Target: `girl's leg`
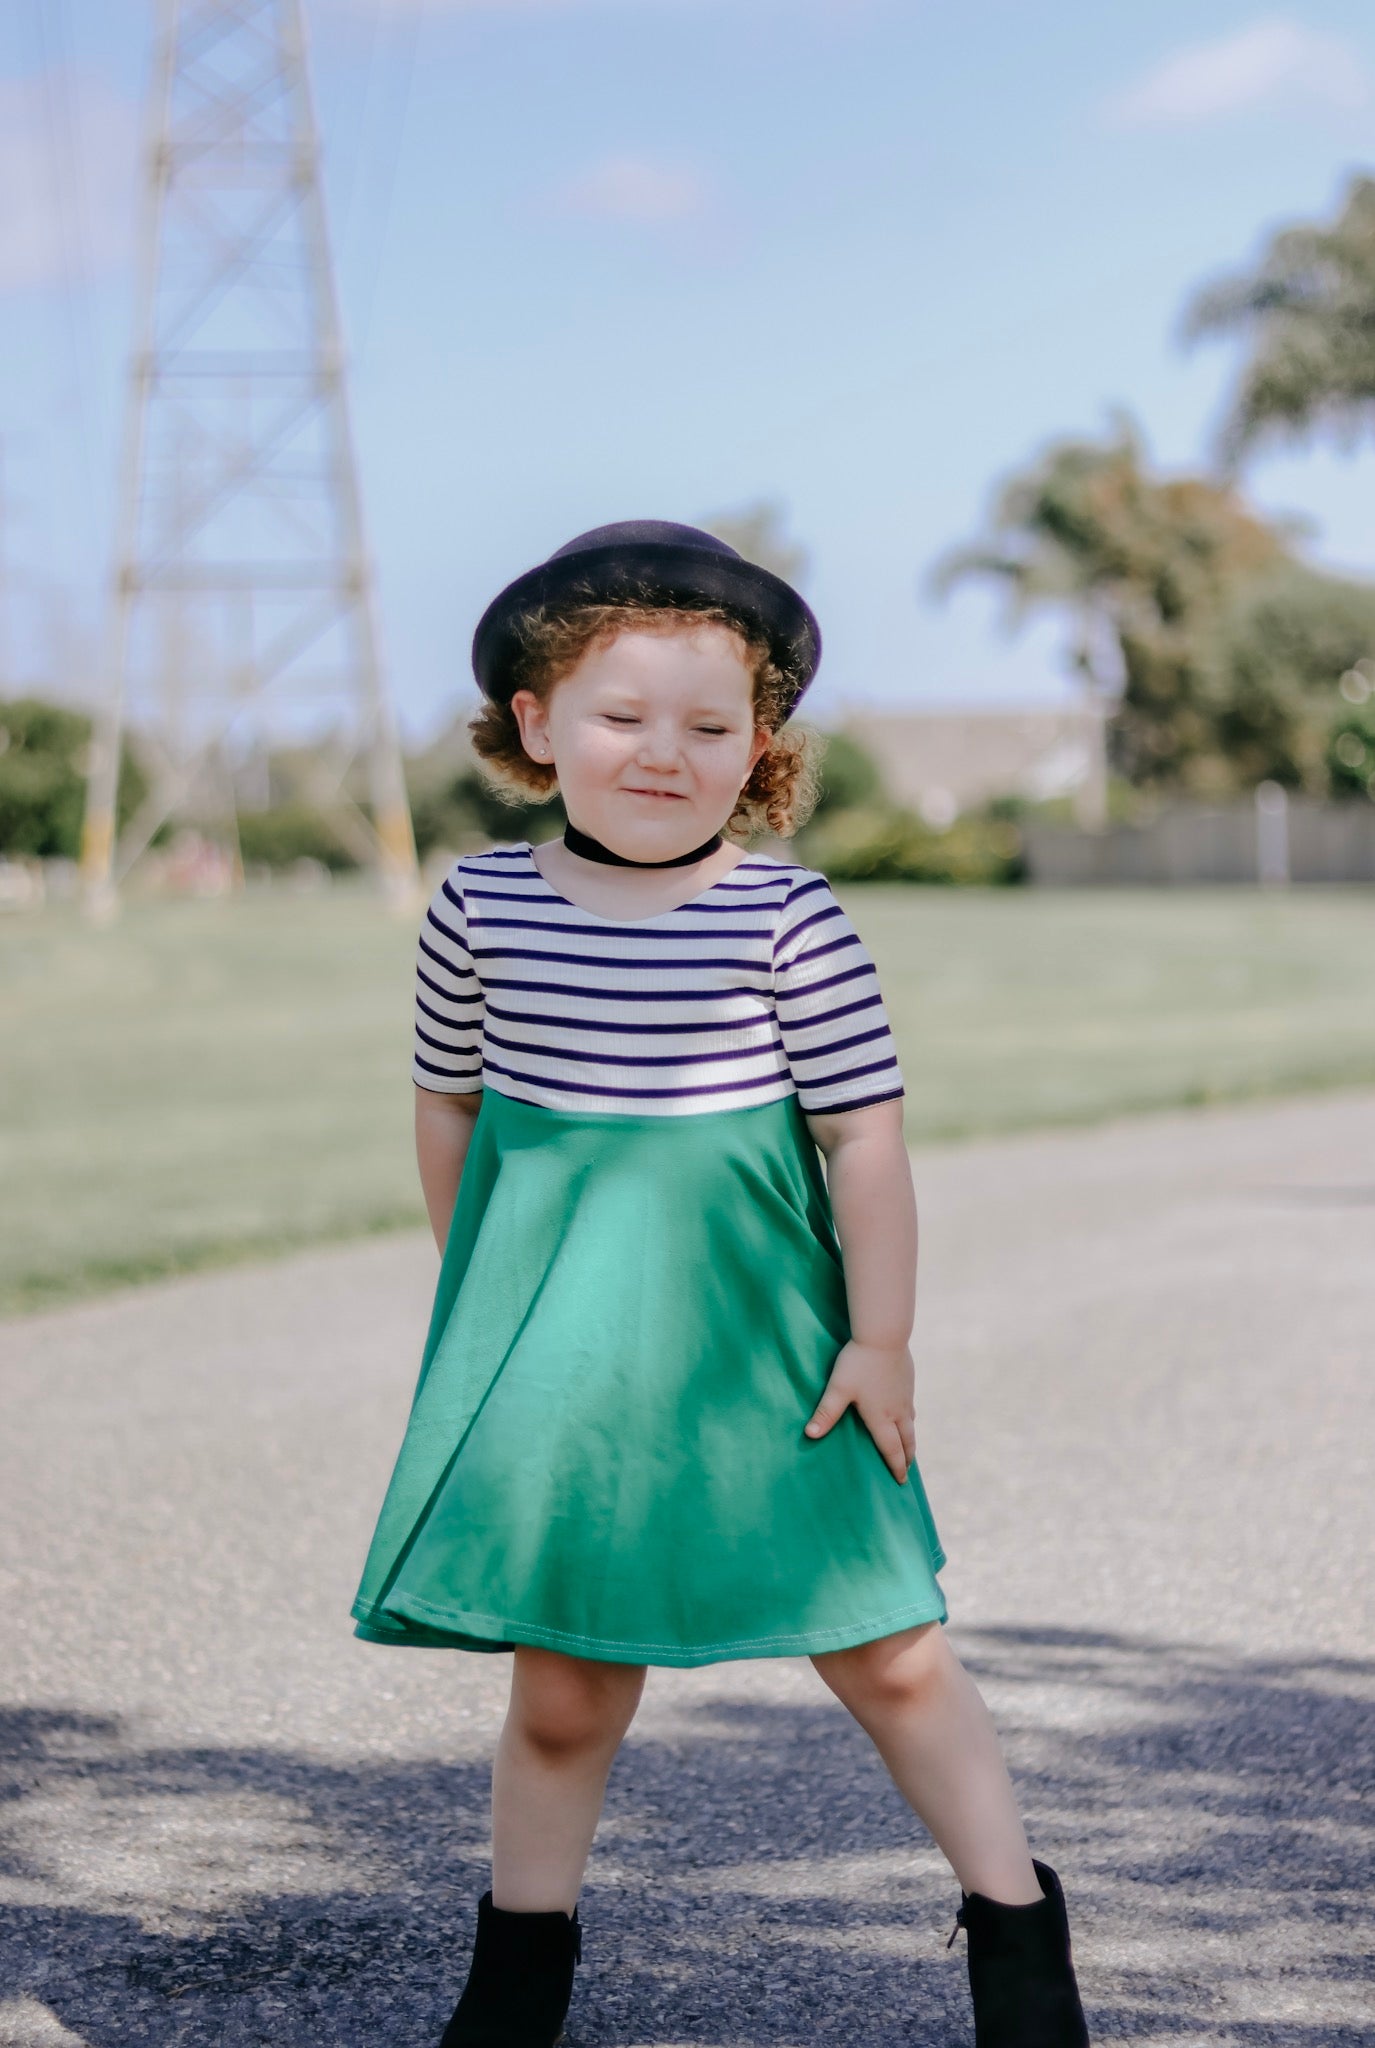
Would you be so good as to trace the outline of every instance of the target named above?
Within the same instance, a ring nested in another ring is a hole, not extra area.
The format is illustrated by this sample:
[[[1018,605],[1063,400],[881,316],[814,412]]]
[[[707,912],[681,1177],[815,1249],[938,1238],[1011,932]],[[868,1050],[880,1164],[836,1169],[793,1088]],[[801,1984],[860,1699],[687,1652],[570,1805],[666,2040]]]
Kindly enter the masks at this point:
[[[1009,1904],[1031,1903],[1043,1897],[994,1724],[977,1686],[954,1654],[938,1621],[846,1649],[812,1657],[817,1672],[870,1736],[899,1789],[946,1856],[963,1890]]]
[[[583,1659],[528,1646],[516,1646],[507,1715],[496,1750],[492,1783],[493,1905],[511,1912],[574,1911],[612,1763],[638,1705],[646,1675],[646,1667]]]

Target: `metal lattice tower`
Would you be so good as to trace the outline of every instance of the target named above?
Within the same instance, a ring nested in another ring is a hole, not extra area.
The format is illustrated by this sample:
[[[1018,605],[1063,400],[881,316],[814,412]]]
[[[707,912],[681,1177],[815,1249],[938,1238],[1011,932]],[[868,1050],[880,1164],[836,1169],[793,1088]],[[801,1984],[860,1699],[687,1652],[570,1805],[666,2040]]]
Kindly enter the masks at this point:
[[[206,789],[231,790],[237,749],[287,748],[300,795],[322,812],[343,844],[380,872],[394,905],[411,908],[419,883],[395,717],[381,675],[372,573],[366,552],[299,0],[164,0],[152,95],[140,321],[128,392],[104,702],[91,752],[81,860],[88,908],[113,907],[117,887],[164,821],[183,816]],[[134,722],[154,767],[150,792],[116,844],[114,825],[121,732]]]

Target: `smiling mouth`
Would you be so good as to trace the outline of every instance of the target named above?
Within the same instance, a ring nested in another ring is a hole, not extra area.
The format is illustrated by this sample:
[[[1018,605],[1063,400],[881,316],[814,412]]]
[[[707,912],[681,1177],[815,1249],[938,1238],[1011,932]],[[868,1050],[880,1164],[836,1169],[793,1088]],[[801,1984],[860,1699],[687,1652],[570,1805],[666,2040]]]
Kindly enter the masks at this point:
[[[624,793],[677,801],[685,800],[678,792],[643,789],[629,789]]]

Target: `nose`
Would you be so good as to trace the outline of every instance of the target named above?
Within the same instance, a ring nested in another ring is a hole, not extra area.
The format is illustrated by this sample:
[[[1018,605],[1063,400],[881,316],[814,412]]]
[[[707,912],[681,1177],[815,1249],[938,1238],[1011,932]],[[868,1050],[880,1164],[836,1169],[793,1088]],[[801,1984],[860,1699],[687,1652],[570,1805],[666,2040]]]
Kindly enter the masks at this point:
[[[636,752],[636,761],[646,768],[670,768],[676,765],[679,757],[679,747],[676,733],[670,728],[663,725],[645,728]]]

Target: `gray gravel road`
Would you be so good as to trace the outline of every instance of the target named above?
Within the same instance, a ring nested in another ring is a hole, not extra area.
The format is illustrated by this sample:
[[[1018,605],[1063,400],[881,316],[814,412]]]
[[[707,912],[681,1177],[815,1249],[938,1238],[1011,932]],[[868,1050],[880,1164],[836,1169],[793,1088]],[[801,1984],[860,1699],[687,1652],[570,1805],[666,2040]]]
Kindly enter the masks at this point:
[[[1062,1872],[1095,2042],[1280,2044],[1292,2048],[1375,2042],[1370,1850],[1375,1618],[1369,1503],[1375,1301],[1375,1094],[1364,1092],[925,1152],[914,1159],[923,1222],[918,1427],[921,1466],[947,1549],[951,1637],[998,1717],[1035,1848]],[[503,1706],[506,1659],[390,1651],[354,1640],[346,1611],[409,1400],[437,1264],[430,1241],[414,1234],[176,1282],[0,1326],[0,1498],[6,1619],[0,1711],[9,1766],[0,1863],[0,2041],[7,2047],[431,2047],[460,1983],[474,1900],[485,1879],[488,1760]],[[970,2044],[963,1940],[946,1952],[958,1887],[859,1734],[801,1659],[651,1673],[643,1710],[618,1760],[581,1910],[588,1930],[569,2033],[573,2044]]]

